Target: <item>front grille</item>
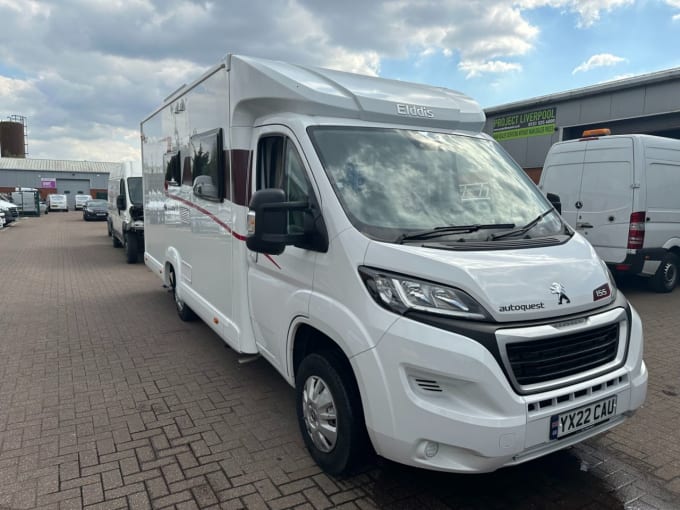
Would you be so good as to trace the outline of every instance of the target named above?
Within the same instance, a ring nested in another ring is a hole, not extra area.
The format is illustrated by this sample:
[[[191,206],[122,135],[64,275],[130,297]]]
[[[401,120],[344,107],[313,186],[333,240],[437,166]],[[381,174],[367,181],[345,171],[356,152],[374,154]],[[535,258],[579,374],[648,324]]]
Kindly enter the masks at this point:
[[[546,339],[512,343],[506,345],[508,360],[515,379],[519,385],[524,386],[551,381],[566,377],[599,367],[615,360],[617,354],[619,338],[619,324],[615,323],[598,328]]]

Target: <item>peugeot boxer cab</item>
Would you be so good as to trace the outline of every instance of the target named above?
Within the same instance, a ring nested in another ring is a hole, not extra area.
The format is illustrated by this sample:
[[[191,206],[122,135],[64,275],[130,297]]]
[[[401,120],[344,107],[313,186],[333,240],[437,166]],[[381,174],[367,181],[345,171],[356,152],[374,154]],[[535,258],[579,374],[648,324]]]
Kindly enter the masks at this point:
[[[107,222],[108,234],[111,238],[113,247],[118,248],[124,248],[125,255],[127,263],[133,264],[137,262],[139,256],[144,250],[144,217],[142,178],[139,167],[134,165],[130,162],[124,162],[110,172],[108,184],[108,207]]]
[[[599,255],[613,271],[647,277],[653,289],[659,292],[670,292],[677,285],[680,244],[680,140],[646,135],[621,135],[607,136],[608,130],[585,131],[583,139],[557,143],[552,146],[546,158],[539,185],[544,192],[559,195],[562,206],[562,217],[591,243]]]
[[[451,472],[484,472],[524,462],[592,437],[624,422],[644,401],[647,384],[640,317],[613,283],[608,270],[584,236],[570,228],[523,171],[494,140],[481,132],[485,116],[477,103],[460,93],[436,87],[231,55],[198,80],[168,97],[141,125],[144,197],[157,213],[145,215],[145,262],[171,291],[181,320],[199,318],[242,356],[261,355],[295,388],[297,417],[306,446],[321,468],[336,475],[353,469],[371,444],[379,455],[409,465]]]

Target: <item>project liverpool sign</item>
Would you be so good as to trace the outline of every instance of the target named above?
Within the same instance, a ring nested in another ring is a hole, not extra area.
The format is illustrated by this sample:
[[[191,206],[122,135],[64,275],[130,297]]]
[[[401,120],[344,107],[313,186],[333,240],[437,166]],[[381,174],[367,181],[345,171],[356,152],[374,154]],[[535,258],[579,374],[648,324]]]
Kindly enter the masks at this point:
[[[551,107],[524,113],[501,116],[494,119],[493,134],[493,138],[499,141],[536,136],[546,135],[554,133],[555,127],[556,107]]]

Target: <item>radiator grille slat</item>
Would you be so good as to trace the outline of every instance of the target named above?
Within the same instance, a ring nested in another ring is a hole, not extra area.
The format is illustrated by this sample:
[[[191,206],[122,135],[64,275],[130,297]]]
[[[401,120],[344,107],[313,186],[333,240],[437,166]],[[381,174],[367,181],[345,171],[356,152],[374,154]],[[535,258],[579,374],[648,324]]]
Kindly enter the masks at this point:
[[[619,336],[619,324],[617,323],[586,331],[547,339],[507,344],[506,349],[509,362],[517,383],[521,385],[527,385],[551,381],[589,370],[613,361],[617,355]]]

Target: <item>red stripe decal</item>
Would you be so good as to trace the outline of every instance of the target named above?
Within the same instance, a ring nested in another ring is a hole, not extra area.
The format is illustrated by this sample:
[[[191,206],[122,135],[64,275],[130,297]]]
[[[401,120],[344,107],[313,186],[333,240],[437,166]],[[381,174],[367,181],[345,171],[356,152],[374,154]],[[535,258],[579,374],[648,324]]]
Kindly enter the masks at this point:
[[[207,210],[183,198],[171,194],[165,191],[165,195],[169,198],[175,200],[204,214],[227,231],[236,239],[240,241],[245,241],[247,237],[234,231],[225,223],[216,216]],[[276,268],[281,269],[281,266],[269,254],[265,254],[265,256]]]

